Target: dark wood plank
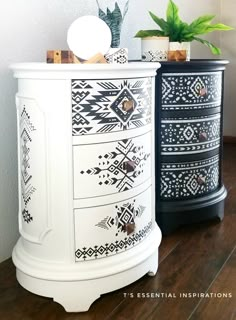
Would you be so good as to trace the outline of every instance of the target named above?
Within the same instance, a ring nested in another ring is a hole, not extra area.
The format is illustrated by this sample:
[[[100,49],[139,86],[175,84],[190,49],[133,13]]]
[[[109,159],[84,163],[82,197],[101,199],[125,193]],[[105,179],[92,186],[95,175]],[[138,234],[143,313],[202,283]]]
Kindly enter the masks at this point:
[[[236,143],[236,137],[232,136],[224,136],[223,139],[224,144],[225,143],[234,144]]]
[[[236,172],[235,168],[236,162],[236,145],[226,144],[224,147],[223,167],[223,171],[224,183],[226,187],[228,194],[225,203],[225,215],[233,213],[236,214]]]
[[[159,263],[165,259],[181,242],[183,237],[183,235],[180,230],[177,230],[176,232],[168,236],[164,236],[162,239],[159,249]]]
[[[199,305],[190,318],[192,320],[206,320],[204,319],[213,320],[217,319],[226,320],[236,320],[236,250],[235,248],[232,254],[226,263],[213,283],[207,291],[208,294],[212,294],[214,298],[202,298]],[[225,296],[223,297],[223,293]]]
[[[46,319],[60,319],[59,314],[63,312],[63,308],[56,303],[52,303],[52,299],[47,299],[30,293],[21,287],[18,283],[16,279],[15,272],[15,268],[10,258],[1,264],[0,265],[0,319],[6,320],[10,319],[15,320],[29,320],[33,319],[37,320]],[[49,309],[52,316],[48,317]]]
[[[229,187],[235,186],[235,179],[234,179],[236,176],[235,168],[236,162],[236,144],[224,144],[223,155],[223,171],[224,183]]]

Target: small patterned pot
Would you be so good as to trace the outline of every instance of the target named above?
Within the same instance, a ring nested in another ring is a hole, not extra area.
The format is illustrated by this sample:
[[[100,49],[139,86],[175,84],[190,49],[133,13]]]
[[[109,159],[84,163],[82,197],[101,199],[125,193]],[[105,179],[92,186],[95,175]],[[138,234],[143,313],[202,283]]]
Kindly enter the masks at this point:
[[[105,58],[109,64],[110,63],[121,64],[128,63],[128,49],[126,48],[110,48],[108,52],[105,54]]]
[[[142,39],[141,38],[142,56],[142,61],[147,61],[151,62],[158,61],[167,61],[169,44],[169,38],[167,37],[147,37]]]

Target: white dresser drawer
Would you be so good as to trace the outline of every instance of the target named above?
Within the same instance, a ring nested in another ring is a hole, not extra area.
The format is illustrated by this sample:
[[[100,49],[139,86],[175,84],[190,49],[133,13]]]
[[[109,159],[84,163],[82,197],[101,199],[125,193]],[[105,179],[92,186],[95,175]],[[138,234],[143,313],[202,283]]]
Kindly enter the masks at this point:
[[[152,213],[151,204],[152,206],[151,195],[152,189],[150,187],[140,194],[132,198],[123,201],[102,206],[98,206],[89,208],[74,209],[75,229],[75,248],[76,246],[75,257],[76,261],[92,260],[117,254],[133,247],[139,243],[148,235],[151,230],[152,224],[151,211]]]
[[[150,178],[151,174],[151,132],[133,138],[114,141],[101,144],[81,145],[73,147],[74,185],[74,199],[78,199],[94,197],[126,191],[139,185]]]
[[[139,128],[148,124],[151,122],[152,88],[152,80],[149,76],[145,78],[122,79],[82,80],[76,79],[72,80],[72,136],[90,135],[124,131],[127,130]],[[124,105],[128,100],[132,103],[126,107]]]

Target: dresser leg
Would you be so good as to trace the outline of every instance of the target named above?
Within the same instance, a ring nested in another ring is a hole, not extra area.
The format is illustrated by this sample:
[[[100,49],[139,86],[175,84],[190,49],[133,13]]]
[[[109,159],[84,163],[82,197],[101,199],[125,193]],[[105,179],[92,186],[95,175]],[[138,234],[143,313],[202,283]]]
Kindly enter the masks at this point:
[[[73,285],[70,284],[68,288],[61,290],[57,290],[59,291],[54,294],[53,300],[58,303],[62,305],[67,312],[83,312],[88,311],[93,302],[99,298],[101,294],[97,292],[97,287],[89,288],[89,285],[87,286],[80,283],[79,285],[77,284],[73,289]]]
[[[39,295],[51,298],[56,302],[62,305],[67,312],[83,312],[88,310],[92,303],[104,294],[127,286],[147,274],[153,276],[156,274],[158,266],[158,250],[161,240],[161,234],[160,230],[154,222],[153,228],[148,236],[141,242],[130,250],[117,254],[105,259],[99,259],[92,261],[84,261],[83,264],[79,263],[61,265],[53,262],[47,263],[43,260],[36,259],[25,252],[22,246],[22,241],[19,240],[13,251],[13,261],[16,266],[16,271],[17,279],[21,286],[29,291]]]
[[[219,211],[218,216],[219,220],[222,221],[224,217],[224,207],[223,209]]]
[[[83,312],[88,311],[93,302],[99,298],[102,294],[122,288],[139,279],[146,274],[150,276],[155,276],[158,268],[158,248],[144,261],[133,266],[131,269],[127,270],[97,279],[78,281],[53,281],[35,278],[24,273],[17,269],[17,279],[21,286],[30,291],[41,296],[50,297],[56,302],[63,306],[67,312]],[[159,243],[155,244],[159,246]]]
[[[158,268],[158,252],[155,252],[157,253],[153,255],[151,260],[150,263],[150,268],[148,273],[147,274],[152,277],[156,275]]]

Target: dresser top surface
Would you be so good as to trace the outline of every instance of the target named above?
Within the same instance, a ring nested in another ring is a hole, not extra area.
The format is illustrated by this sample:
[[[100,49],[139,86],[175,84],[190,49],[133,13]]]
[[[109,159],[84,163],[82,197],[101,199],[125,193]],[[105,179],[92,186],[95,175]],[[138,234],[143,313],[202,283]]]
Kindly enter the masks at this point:
[[[157,69],[161,67],[160,63],[139,62],[132,62],[125,64],[68,64],[70,63],[62,64],[51,64],[40,62],[31,62],[27,63],[17,63],[10,65],[10,69],[12,69],[14,73],[14,77],[19,78],[51,79],[89,79],[113,78],[132,77],[155,76]]]
[[[204,71],[220,71],[225,70],[226,66],[229,62],[228,60],[218,59],[193,59],[189,61],[182,61],[184,62],[178,61],[167,61],[161,62],[161,67],[160,71],[163,72],[169,71],[170,72],[184,72],[199,71],[203,72]]]

